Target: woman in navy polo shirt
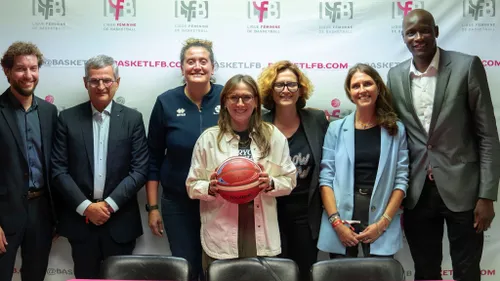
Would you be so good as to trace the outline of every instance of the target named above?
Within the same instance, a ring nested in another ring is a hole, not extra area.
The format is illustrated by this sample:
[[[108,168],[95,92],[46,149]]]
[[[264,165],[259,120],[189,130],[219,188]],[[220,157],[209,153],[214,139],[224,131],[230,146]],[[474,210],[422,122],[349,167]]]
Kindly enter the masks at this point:
[[[212,42],[198,39],[187,39],[183,47],[180,56],[182,74],[185,81],[184,85],[171,89],[158,96],[151,114],[148,133],[148,142],[150,154],[149,177],[146,185],[149,219],[149,225],[153,235],[162,236],[163,232],[163,222],[173,256],[183,257],[188,260],[191,265],[193,274],[191,280],[197,280],[201,270],[200,215],[198,200],[191,200],[187,195],[185,183],[190,166],[192,152],[196,141],[200,135],[206,128],[216,125],[218,120],[220,107],[220,94],[222,86],[211,82],[214,71],[214,55],[212,49]],[[158,208],[158,188],[160,182],[163,190],[161,215]]]

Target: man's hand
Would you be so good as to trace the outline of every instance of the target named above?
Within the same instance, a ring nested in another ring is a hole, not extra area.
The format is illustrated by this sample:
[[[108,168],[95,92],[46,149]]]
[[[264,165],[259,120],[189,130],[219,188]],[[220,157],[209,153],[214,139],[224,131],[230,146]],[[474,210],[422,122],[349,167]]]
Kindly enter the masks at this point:
[[[493,204],[493,200],[485,199],[481,198],[477,201],[474,213],[474,227],[477,233],[488,230],[495,215]]]
[[[155,236],[162,237],[163,233],[163,227],[162,218],[160,213],[159,210],[151,210],[148,215],[148,223],[150,228],[152,232]]]
[[[6,252],[6,247],[8,244],[6,238],[6,237],[2,228],[0,226],[0,254],[2,254]]]
[[[93,223],[98,226],[104,224],[110,217],[110,213],[107,207],[107,206],[106,202],[97,202],[99,203],[94,203],[90,204],[84,212],[84,215]]]

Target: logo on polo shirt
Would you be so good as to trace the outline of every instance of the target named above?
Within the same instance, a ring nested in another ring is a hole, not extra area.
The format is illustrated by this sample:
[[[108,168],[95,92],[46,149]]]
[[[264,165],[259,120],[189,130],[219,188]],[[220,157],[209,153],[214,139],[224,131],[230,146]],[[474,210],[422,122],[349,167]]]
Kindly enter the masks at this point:
[[[217,105],[214,109],[214,110],[213,114],[216,115],[218,115],[220,112],[220,105]]]
[[[180,116],[186,116],[185,109],[183,108],[178,108],[177,110],[177,114],[178,118]]]

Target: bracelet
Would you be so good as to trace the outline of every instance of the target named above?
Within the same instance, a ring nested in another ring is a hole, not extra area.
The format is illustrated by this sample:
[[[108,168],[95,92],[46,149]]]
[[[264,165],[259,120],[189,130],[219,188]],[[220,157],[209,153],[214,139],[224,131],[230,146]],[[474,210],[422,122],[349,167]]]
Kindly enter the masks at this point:
[[[339,225],[344,223],[343,222],[341,219],[339,219],[335,220],[332,224],[333,229],[334,228]]]
[[[388,215],[385,213],[383,214],[383,218],[387,219],[389,222],[390,224],[392,222],[392,218]]]
[[[332,223],[336,220],[341,218],[340,217],[340,216],[338,212],[337,212],[333,214],[328,217],[329,222]]]

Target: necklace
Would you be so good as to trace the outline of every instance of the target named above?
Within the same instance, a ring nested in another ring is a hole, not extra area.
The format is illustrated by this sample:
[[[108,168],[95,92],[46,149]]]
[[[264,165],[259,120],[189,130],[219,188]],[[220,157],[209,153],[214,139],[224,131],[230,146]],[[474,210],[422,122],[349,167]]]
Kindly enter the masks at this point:
[[[240,147],[246,147],[250,144],[251,140],[250,138],[245,139],[247,140],[242,140],[240,139],[238,144],[239,144]]]
[[[366,129],[371,128],[377,125],[377,123],[375,122],[368,122],[366,123],[356,120],[356,127],[360,129]]]

